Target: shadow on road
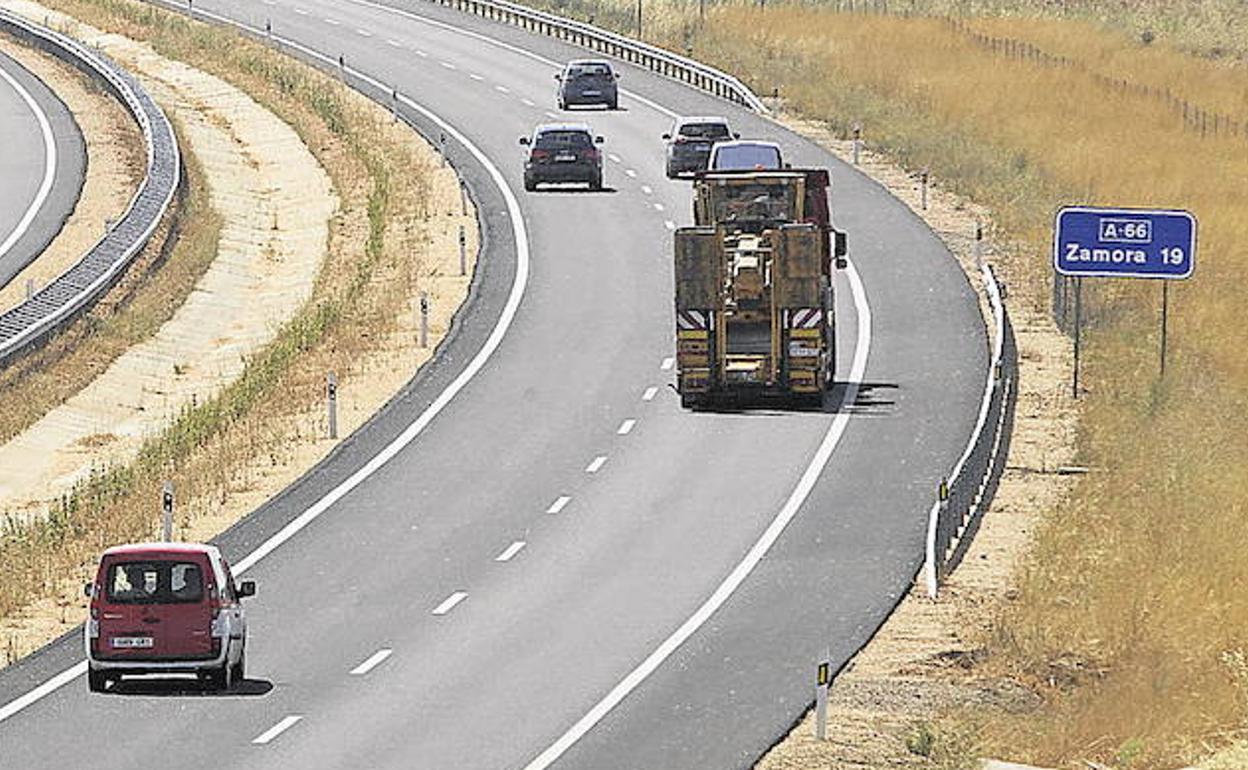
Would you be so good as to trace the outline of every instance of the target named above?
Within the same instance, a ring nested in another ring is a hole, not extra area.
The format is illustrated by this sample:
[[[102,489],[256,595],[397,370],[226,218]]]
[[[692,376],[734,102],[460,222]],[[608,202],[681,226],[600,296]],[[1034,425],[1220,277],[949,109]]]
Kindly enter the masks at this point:
[[[267,694],[275,687],[271,681],[251,678],[236,683],[228,690],[223,691],[214,689],[209,683],[192,678],[166,678],[125,679],[115,683],[107,690],[106,694],[143,696],[152,697],[259,697]]]

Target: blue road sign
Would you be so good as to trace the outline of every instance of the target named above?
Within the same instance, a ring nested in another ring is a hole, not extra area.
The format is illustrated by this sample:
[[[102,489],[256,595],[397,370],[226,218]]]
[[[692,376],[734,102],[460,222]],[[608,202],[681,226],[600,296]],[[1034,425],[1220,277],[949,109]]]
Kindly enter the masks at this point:
[[[1150,210],[1068,207],[1059,211],[1056,220],[1054,247],[1054,266],[1059,273],[1071,276],[1087,276],[1185,279],[1193,273],[1196,245],[1196,219],[1190,212],[1175,210]]]

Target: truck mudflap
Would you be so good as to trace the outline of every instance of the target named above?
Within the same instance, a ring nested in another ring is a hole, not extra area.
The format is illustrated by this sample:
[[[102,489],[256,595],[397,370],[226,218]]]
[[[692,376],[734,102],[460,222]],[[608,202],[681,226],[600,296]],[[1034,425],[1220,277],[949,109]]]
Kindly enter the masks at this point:
[[[795,393],[819,393],[825,388],[826,354],[824,347],[824,326],[825,314],[822,308],[815,307],[789,309],[786,314],[788,330],[785,354],[788,388]]]
[[[707,310],[677,310],[677,357],[678,387],[682,395],[708,392],[711,387],[712,349],[711,332],[712,313]]]

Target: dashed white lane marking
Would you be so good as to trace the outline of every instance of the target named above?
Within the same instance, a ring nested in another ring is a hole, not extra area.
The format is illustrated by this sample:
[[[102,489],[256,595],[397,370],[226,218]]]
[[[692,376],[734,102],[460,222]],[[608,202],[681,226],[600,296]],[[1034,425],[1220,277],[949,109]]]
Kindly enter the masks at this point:
[[[653,189],[648,185],[642,185],[641,188],[642,192],[646,195],[650,195],[653,193]]]
[[[362,662],[349,672],[351,675],[362,676],[367,674],[384,661],[392,654],[393,650],[388,648],[382,648]]]
[[[607,460],[607,456],[596,456],[585,469],[585,473],[597,473],[605,463]]]
[[[335,26],[341,25],[339,21],[329,18],[324,18],[324,22],[330,25]]]
[[[652,386],[647,388],[644,392],[642,396],[642,400],[647,402],[653,400],[657,393],[658,389],[657,387]]]
[[[559,115],[555,113],[550,111],[546,111],[544,114],[548,117],[552,119],[558,119]]]
[[[676,229],[676,225],[673,221],[669,220],[665,220],[664,224],[667,229],[673,231]]]
[[[445,61],[440,61],[439,64],[443,67],[449,70],[453,70],[457,69],[455,65],[449,62]]]
[[[513,558],[517,553],[525,547],[526,543],[523,541],[515,541],[496,557],[495,556],[495,561],[500,562],[506,562]]]
[[[660,368],[665,371],[672,369],[675,362],[674,357],[668,357],[663,359]]]
[[[656,202],[652,204],[656,211],[662,212],[665,208],[663,204]]]
[[[255,738],[252,743],[258,745],[264,745],[269,743],[290,728],[300,721],[303,717],[299,715],[290,715],[285,717],[276,724]]]
[[[500,85],[495,85],[494,88],[498,92],[506,94],[510,93],[510,90],[504,86]]]
[[[276,0],[262,0],[265,5],[274,6],[278,5],[277,4]]]
[[[631,418],[623,421],[617,430],[617,435],[628,435],[636,425],[636,419],[631,419]]]
[[[424,58],[428,57],[428,53],[422,50],[416,49],[415,52],[418,56]]]
[[[475,73],[470,73],[469,76],[472,80],[477,81],[481,81],[485,80],[483,76]]]
[[[548,508],[546,513],[551,514],[557,514],[561,512],[571,500],[571,497],[566,495],[560,495]]]
[[[626,169],[625,174],[631,178],[635,178],[637,176],[637,172],[633,169]]]
[[[298,15],[305,16],[309,14],[308,9],[296,7],[293,11]]]
[[[402,48],[403,44],[396,40],[391,39],[387,39],[386,43],[391,46],[397,48]]]
[[[432,615],[439,616],[446,615],[457,605],[467,598],[467,593],[462,591],[456,591],[448,597],[432,611]]]
[[[356,29],[355,32],[359,35],[367,38],[372,37],[372,33],[370,31],[362,29]]]
[[[536,106],[534,102],[527,98],[522,98],[522,103],[526,106],[531,108]]]
[[[612,162],[619,163],[621,162],[621,157],[613,153],[608,153],[608,157]]]

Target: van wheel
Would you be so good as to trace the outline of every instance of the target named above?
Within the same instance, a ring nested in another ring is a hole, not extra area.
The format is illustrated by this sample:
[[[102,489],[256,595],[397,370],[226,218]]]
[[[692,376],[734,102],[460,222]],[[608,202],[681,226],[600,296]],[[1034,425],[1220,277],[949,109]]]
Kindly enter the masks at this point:
[[[239,659],[236,664],[232,667],[231,677],[235,685],[245,680],[245,647],[240,653]]]
[[[220,667],[206,671],[204,677],[210,689],[218,691],[226,691],[230,688],[232,675],[232,668],[226,660]]]
[[[88,669],[88,686],[90,692],[104,692],[110,679],[103,671],[92,669]]]

